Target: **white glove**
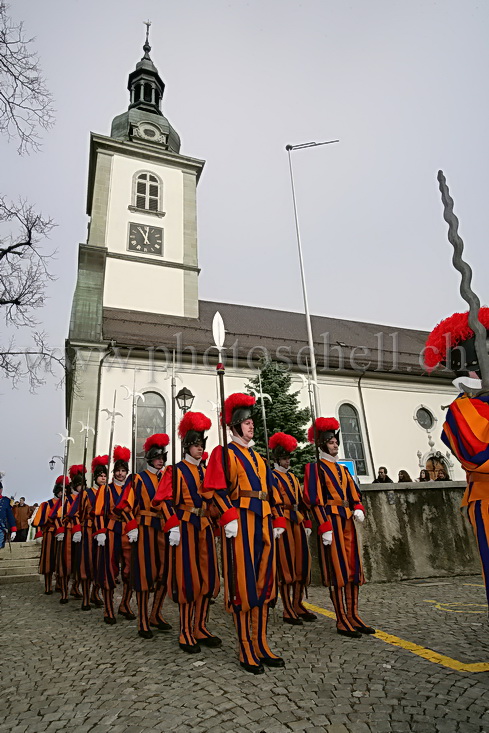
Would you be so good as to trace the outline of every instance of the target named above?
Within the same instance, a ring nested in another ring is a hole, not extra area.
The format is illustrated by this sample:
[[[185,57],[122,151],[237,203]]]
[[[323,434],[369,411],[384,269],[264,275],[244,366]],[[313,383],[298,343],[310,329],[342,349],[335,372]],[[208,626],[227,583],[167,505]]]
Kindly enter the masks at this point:
[[[277,528],[273,528],[273,535],[275,540],[276,540],[282,535],[285,530],[283,527],[275,527]]]
[[[78,531],[73,534],[72,539],[74,543],[78,543],[81,542],[82,536],[82,535],[81,531]]]
[[[236,519],[227,523],[224,527],[225,535],[227,539],[236,538],[238,533],[238,520]]]
[[[56,535],[56,539],[59,543],[60,542],[64,540],[64,532],[63,532]]]
[[[313,530],[309,527],[305,527],[307,528],[304,528],[307,539],[311,535],[312,531]]]
[[[41,544],[42,542],[42,536],[35,538],[36,543]]]
[[[127,533],[127,537],[130,543],[137,541],[138,537],[138,530],[137,528],[133,528]]]
[[[328,546],[332,544],[332,530],[328,531],[327,531],[322,534],[322,539],[323,545]]]
[[[106,534],[104,533],[100,533],[95,536],[98,545],[102,547],[105,546],[106,538]]]
[[[13,531],[10,536],[10,542],[13,542],[15,539],[17,533],[15,532],[17,531]]]
[[[365,516],[364,512],[360,509],[356,509],[353,514],[355,522],[356,521],[362,523],[364,522]]]
[[[179,527],[174,527],[170,530],[169,535],[169,542],[170,546],[177,546],[179,545],[181,536],[180,535],[180,531]]]

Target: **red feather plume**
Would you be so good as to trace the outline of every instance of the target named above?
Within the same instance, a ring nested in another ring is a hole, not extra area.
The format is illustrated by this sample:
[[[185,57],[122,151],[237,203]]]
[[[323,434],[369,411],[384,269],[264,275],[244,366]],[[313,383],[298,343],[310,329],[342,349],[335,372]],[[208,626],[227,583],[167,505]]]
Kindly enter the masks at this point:
[[[210,419],[200,412],[192,412],[188,411],[184,416],[180,422],[178,429],[179,437],[183,439],[187,433],[191,430],[202,432],[209,430],[212,424]]]
[[[70,477],[61,475],[59,476],[58,476],[55,482],[55,485],[63,485],[63,480],[64,478],[64,483],[66,487],[70,482],[69,478]]]
[[[210,454],[206,451],[204,451],[202,455],[202,461],[206,461],[208,459],[209,455]]]
[[[269,448],[272,450],[278,446],[282,447],[286,452],[290,453],[294,451],[297,447],[297,441],[292,435],[281,432],[277,432],[270,437],[269,442]]]
[[[340,429],[340,425],[336,418],[328,418],[318,417],[315,422],[316,431],[318,434],[322,432],[331,431],[336,431]],[[314,427],[312,424],[309,428],[307,436],[310,443],[314,443]]]
[[[168,445],[170,441],[169,436],[163,433],[161,434],[154,434],[148,437],[145,442],[142,449],[146,452],[153,446],[164,447]]]
[[[225,411],[225,421],[228,426],[231,422],[233,411],[239,407],[250,407],[254,405],[256,401],[254,396],[242,393],[233,393],[225,401],[224,409]]]
[[[85,474],[87,470],[85,466],[81,464],[77,465],[72,465],[69,469],[69,475],[72,480],[76,475],[81,474]]]
[[[432,371],[436,366],[447,359],[447,351],[455,347],[460,343],[474,336],[473,330],[470,327],[468,321],[468,312],[462,313],[455,313],[451,316],[441,321],[433,330],[425,343],[424,362],[428,371]],[[489,330],[489,307],[484,307],[479,310],[479,319],[485,328]]]
[[[121,460],[127,463],[129,462],[131,456],[131,452],[128,448],[121,446],[115,446],[113,452],[113,457],[114,463],[119,460]]]
[[[91,465],[91,469],[93,474],[97,466],[101,466],[106,467],[108,466],[109,458],[108,454],[95,457],[92,461]]]

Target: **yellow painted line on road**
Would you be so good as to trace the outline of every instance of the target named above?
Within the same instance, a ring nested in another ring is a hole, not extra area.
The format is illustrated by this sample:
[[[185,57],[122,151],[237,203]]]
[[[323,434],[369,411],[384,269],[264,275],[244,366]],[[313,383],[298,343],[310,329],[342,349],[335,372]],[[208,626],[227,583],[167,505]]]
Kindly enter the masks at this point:
[[[468,586],[475,587],[485,588],[485,586],[484,584],[468,583],[463,583],[464,586]]]
[[[453,613],[474,614],[479,614],[487,612],[487,605],[488,604],[455,602],[451,603],[440,602],[433,600],[426,600],[425,598],[424,602],[430,603],[434,604],[435,609]],[[476,607],[476,610],[468,610],[469,607]]]
[[[417,644],[409,642],[394,635],[379,630],[372,636],[386,643],[403,649],[415,655],[423,658],[431,662],[456,671],[476,673],[489,671],[489,663],[482,662],[478,663],[464,663],[450,657],[446,656]],[[304,605],[312,611],[332,619],[336,620],[336,614],[314,604],[306,603]]]

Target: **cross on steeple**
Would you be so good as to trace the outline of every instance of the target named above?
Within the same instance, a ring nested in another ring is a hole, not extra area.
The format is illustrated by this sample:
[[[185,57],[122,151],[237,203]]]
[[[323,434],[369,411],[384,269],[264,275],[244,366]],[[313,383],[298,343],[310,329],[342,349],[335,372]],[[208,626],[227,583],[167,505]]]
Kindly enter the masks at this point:
[[[149,59],[149,52],[151,51],[151,47],[149,43],[149,30],[151,25],[151,21],[148,20],[143,22],[146,26],[146,38],[145,43],[143,47],[143,51],[145,52],[145,57]]]

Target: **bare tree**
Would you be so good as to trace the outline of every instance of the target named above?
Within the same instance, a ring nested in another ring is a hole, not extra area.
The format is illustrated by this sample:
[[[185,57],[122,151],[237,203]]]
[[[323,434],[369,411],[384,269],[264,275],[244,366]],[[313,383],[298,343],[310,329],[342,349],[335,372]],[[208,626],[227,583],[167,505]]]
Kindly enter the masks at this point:
[[[35,330],[38,324],[34,313],[44,305],[47,284],[53,279],[48,267],[54,253],[46,254],[42,252],[42,243],[54,226],[52,220],[37,213],[32,206],[21,200],[16,205],[0,195],[0,236],[8,228],[11,233],[0,237],[0,315],[4,317],[5,328],[0,337],[0,375],[10,379],[14,385],[26,378],[32,391],[43,384],[48,373],[53,373],[58,366],[64,368],[64,356],[48,345],[43,331]],[[0,0],[0,134],[18,142],[17,150],[19,154],[40,150],[40,129],[48,130],[54,123],[53,100],[42,76],[38,55],[33,49],[33,38],[26,38],[23,23],[13,21],[8,14],[8,4]],[[18,328],[29,331],[30,346],[20,347],[11,332]]]
[[[0,197],[0,225],[7,224],[16,231],[0,239],[0,307],[7,329],[25,327],[33,330],[38,325],[35,316],[35,311],[43,307],[45,299],[46,287],[53,278],[48,269],[49,261],[53,258],[53,253],[43,254],[40,242],[48,236],[54,225],[51,219],[42,216],[34,211],[33,207],[22,201],[16,204],[7,202],[4,197]],[[56,366],[63,366],[63,356],[47,345],[44,333],[34,330],[31,334],[33,343],[31,347],[19,348],[12,335],[6,343],[0,343],[0,373],[12,380],[15,384],[27,377],[32,390],[44,383],[46,373],[53,373]]]
[[[23,23],[16,23],[7,15],[8,5],[0,0],[0,133],[6,134],[9,139],[18,139],[18,150],[19,154],[39,149],[40,145],[39,128],[48,129],[54,124],[54,113],[52,96],[46,86],[41,72],[38,55],[32,48],[34,38],[26,38]]]

